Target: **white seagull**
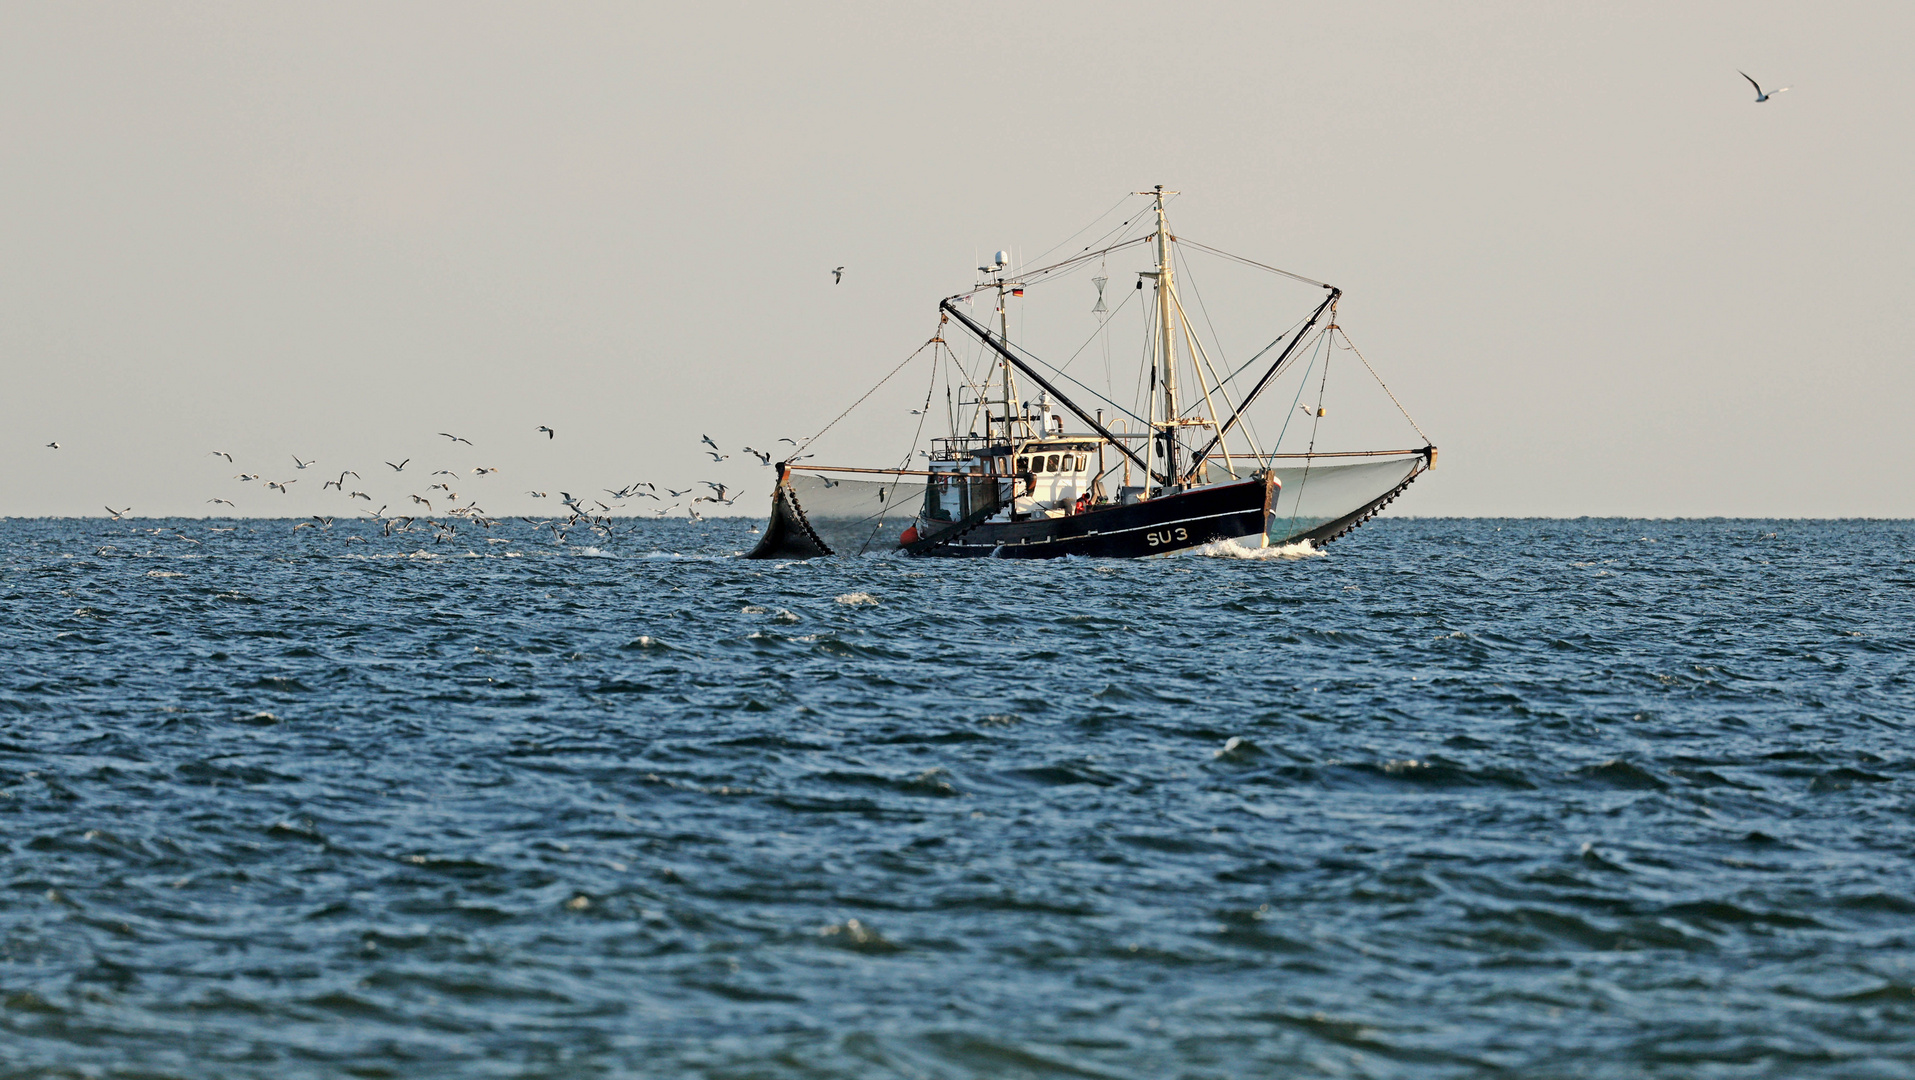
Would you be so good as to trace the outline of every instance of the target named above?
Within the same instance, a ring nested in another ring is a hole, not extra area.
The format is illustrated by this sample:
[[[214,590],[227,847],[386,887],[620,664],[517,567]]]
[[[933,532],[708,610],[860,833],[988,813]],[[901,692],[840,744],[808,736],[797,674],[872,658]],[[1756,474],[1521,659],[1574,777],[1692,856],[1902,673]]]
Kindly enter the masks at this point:
[[[842,277],[845,267],[840,266],[831,271],[834,278],[834,284],[841,284]]]
[[[1759,84],[1754,79],[1738,69],[1739,73],[1752,84],[1757,94],[1755,103],[1763,103],[1768,101],[1774,96],[1787,91],[1792,87],[1785,87],[1772,91],[1764,92]]]

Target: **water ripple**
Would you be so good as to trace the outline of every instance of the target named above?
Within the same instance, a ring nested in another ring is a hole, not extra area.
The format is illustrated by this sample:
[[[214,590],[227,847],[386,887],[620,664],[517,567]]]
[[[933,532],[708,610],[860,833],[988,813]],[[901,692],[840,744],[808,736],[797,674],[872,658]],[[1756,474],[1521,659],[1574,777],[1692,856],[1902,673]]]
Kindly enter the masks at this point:
[[[0,1074],[290,1078],[346,1075],[1050,1077],[1902,1076],[1915,1053],[1915,818],[1915,527],[1903,522],[1382,521],[1323,551],[1209,551],[1149,562],[741,561],[753,538],[741,522],[646,522],[580,549],[508,529],[430,546],[353,523],[289,533],[290,522],[0,522]]]

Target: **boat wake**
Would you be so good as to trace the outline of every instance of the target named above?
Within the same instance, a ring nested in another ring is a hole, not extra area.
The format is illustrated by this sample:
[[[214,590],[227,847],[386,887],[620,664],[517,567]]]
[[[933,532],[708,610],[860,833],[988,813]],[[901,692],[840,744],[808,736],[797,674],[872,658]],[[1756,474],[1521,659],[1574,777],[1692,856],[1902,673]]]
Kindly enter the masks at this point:
[[[1233,539],[1224,539],[1209,543],[1194,549],[1189,553],[1200,557],[1223,558],[1258,561],[1269,560],[1290,560],[1327,557],[1327,553],[1316,548],[1307,540],[1281,545],[1262,547],[1248,547]]]

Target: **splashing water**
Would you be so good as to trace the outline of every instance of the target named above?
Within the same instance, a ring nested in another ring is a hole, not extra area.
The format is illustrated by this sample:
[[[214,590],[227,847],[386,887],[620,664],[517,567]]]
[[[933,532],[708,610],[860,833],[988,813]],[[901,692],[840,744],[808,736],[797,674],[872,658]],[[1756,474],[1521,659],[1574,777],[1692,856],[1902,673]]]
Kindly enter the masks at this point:
[[[1326,558],[1328,553],[1317,549],[1307,540],[1281,545],[1262,547],[1250,547],[1232,538],[1212,542],[1191,550],[1189,554],[1203,557],[1248,560],[1286,560]]]

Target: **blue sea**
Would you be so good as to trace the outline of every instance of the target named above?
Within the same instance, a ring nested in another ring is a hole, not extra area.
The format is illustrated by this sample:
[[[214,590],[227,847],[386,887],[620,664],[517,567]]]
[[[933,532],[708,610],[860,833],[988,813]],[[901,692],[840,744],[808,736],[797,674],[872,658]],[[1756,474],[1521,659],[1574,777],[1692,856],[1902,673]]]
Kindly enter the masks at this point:
[[[442,538],[346,522],[11,520],[0,530],[0,1077],[707,1077],[712,1078],[1909,1077],[1915,1069],[1915,522],[1382,519],[1317,553],[1220,551],[1144,561],[747,560],[749,522],[643,522],[555,541],[517,521]]]

